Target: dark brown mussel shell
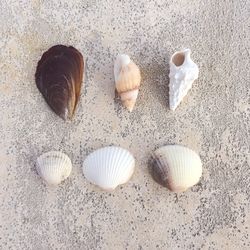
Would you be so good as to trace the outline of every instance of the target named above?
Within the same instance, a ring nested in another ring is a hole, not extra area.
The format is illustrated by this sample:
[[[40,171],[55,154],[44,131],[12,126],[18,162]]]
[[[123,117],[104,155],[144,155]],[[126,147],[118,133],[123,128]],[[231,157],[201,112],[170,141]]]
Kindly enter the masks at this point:
[[[37,87],[42,94],[48,104],[54,112],[64,120],[72,118],[74,114],[77,104],[79,100],[83,78],[84,66],[84,62],[82,54],[78,50],[71,46],[69,47],[62,45],[57,45],[52,47],[42,55],[41,59],[38,63],[35,75],[35,79]]]

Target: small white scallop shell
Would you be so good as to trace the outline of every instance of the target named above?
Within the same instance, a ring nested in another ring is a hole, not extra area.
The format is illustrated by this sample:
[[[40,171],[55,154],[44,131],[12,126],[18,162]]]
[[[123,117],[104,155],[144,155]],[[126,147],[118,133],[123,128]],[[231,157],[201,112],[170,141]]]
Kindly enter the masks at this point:
[[[105,190],[111,190],[115,189],[118,185],[126,183],[131,177],[134,171],[135,165],[135,160],[132,154],[127,150],[120,147],[112,146],[101,148],[95,151],[88,155],[83,164],[83,172],[86,178],[92,183],[96,185]]]
[[[65,154],[61,152],[57,151],[51,151],[46,153],[45,153],[38,157],[36,166],[38,174],[49,184],[52,185],[56,185],[60,183],[64,180],[70,175],[72,168],[72,164],[70,158]]]
[[[185,191],[192,186],[198,183],[200,178],[202,174],[202,163],[200,158],[198,154],[192,150],[186,147],[178,145],[169,145],[160,148],[155,151],[153,156],[154,160],[152,167],[152,175],[155,181],[164,186],[168,187],[171,191],[176,192],[181,192]]]

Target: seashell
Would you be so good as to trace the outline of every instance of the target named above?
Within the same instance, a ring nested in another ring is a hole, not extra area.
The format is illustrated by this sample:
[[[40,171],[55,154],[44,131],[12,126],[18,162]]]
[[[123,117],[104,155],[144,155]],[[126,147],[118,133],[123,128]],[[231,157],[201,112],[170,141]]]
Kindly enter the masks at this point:
[[[56,185],[60,183],[64,180],[70,175],[72,168],[72,164],[70,158],[65,154],[61,152],[57,151],[51,151],[46,153],[45,153],[38,157],[36,166],[38,174],[49,184],[52,185]]]
[[[202,163],[199,155],[192,150],[186,147],[178,145],[169,145],[160,148],[155,151],[153,155],[152,173],[153,179],[161,185],[166,187],[175,192],[181,192],[185,191],[192,186],[198,183],[200,178],[202,174]]]
[[[112,146],[101,148],[95,151],[88,155],[83,164],[83,172],[86,178],[92,183],[96,185],[105,190],[114,190],[117,186],[128,182],[132,175],[134,171],[135,165],[135,161],[133,155],[127,150],[120,147]]]
[[[190,49],[184,49],[183,51],[179,51],[174,53],[170,60],[170,71],[169,78],[170,76],[169,95],[169,101],[170,109],[174,111],[191,88],[193,83],[198,77],[199,71],[198,66],[194,63],[190,57],[191,51]]]
[[[57,45],[52,47],[42,55],[41,59],[38,63],[35,75],[36,84],[39,90],[42,94],[48,104],[53,111],[64,120],[72,118],[76,109],[76,107],[80,97],[81,88],[83,77],[84,67],[83,56],[78,50],[71,46],[69,47],[62,45]]]
[[[129,56],[124,54],[119,54],[121,55],[118,55],[114,64],[114,72],[116,87],[117,92],[120,97],[123,104],[130,112],[133,110],[138,95],[140,83],[141,83],[141,76],[139,68],[130,58]]]

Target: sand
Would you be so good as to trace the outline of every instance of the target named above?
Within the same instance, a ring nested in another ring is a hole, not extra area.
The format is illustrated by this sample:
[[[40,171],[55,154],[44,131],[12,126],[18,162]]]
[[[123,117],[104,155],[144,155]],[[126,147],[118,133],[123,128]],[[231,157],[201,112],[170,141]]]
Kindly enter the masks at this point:
[[[221,250],[250,249],[250,143],[249,40],[249,23],[250,3],[246,0],[231,1],[173,0],[136,1],[100,0],[85,1],[81,0],[0,0],[0,105],[1,109],[0,130],[0,249],[30,249],[39,250],[62,249],[76,250],[95,249],[115,250],[126,249],[171,249],[217,249]],[[84,55],[87,67],[80,101],[74,120],[66,123],[52,112],[35,85],[34,76],[37,63],[43,52],[55,44],[73,45]],[[165,144],[179,144],[186,145],[200,154],[204,169],[201,182],[186,192],[178,195],[160,186],[152,180],[148,170],[148,161],[153,150]],[[88,154],[98,148],[110,145],[117,145],[129,149],[136,158],[136,170],[131,180],[110,193],[102,191],[88,182],[82,174],[81,165]],[[200,66],[200,76],[187,96],[174,113],[168,109],[169,59],[174,52],[183,48],[191,48],[193,60]],[[114,86],[113,63],[117,53],[127,53],[141,67],[143,82],[134,111],[130,114],[115,97]],[[58,187],[47,187],[36,173],[35,162],[38,155],[51,150],[60,150],[68,154],[73,164],[72,175]]]

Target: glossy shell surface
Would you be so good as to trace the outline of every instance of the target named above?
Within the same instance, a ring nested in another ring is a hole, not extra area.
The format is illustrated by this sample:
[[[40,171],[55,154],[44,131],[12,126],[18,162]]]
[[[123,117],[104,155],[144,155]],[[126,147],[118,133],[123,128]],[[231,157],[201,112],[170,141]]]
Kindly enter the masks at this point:
[[[121,54],[117,56],[117,57],[114,64],[114,72],[116,87],[117,92],[120,97],[123,104],[130,112],[133,110],[138,95],[140,83],[141,83],[141,76],[139,67],[131,60],[129,56],[124,54]]]
[[[64,120],[72,118],[75,112],[77,104],[79,100],[83,78],[84,66],[83,56],[78,50],[73,47],[69,47],[62,45],[57,45],[52,47],[47,51],[43,54],[37,66],[35,77],[36,84],[39,90],[42,94],[47,103],[54,112]]]

